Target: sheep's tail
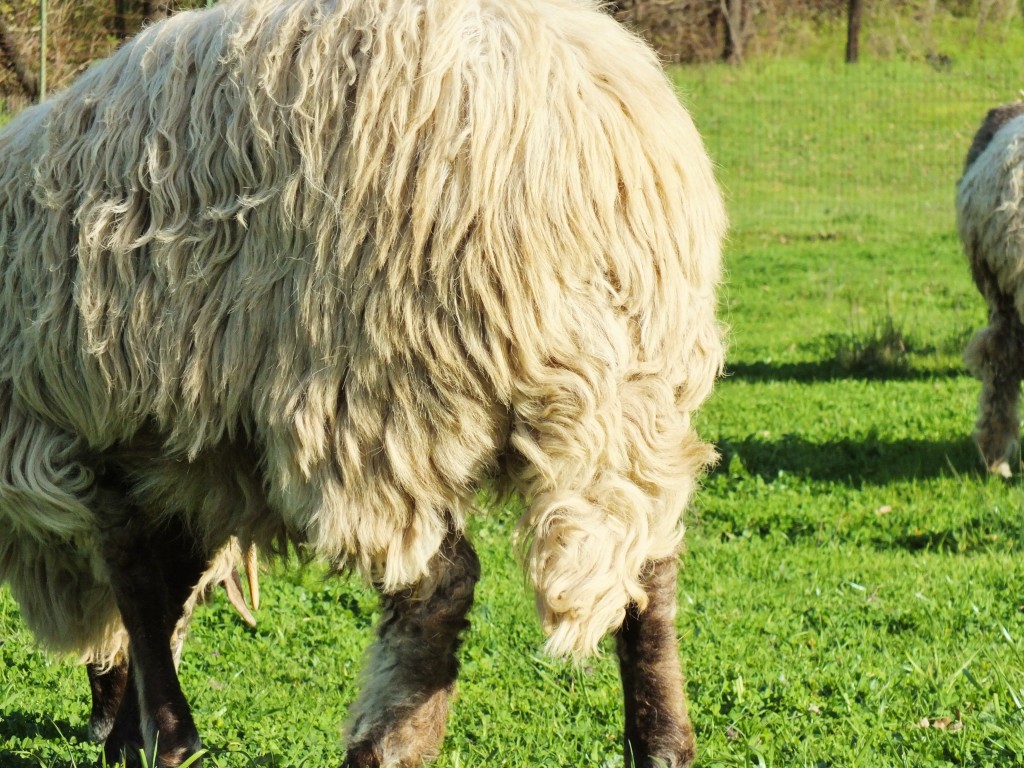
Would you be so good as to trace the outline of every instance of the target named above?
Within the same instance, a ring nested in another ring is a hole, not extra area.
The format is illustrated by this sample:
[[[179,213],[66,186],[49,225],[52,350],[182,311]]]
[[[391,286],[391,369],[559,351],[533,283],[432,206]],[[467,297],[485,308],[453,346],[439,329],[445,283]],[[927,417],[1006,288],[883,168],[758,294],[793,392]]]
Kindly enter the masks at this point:
[[[536,591],[537,606],[548,639],[545,650],[555,655],[583,656],[594,652],[603,635],[620,626],[631,603],[643,610],[648,600],[642,582],[650,562],[678,555],[683,534],[682,514],[702,473],[717,457],[712,447],[700,441],[691,426],[689,414],[677,406],[670,385],[657,376],[616,381],[610,374],[604,384],[615,389],[603,399],[578,398],[579,389],[569,388],[537,398],[538,409],[518,426],[513,439],[516,449],[526,458],[528,467],[522,479],[529,507],[519,523],[524,535],[526,569]]]

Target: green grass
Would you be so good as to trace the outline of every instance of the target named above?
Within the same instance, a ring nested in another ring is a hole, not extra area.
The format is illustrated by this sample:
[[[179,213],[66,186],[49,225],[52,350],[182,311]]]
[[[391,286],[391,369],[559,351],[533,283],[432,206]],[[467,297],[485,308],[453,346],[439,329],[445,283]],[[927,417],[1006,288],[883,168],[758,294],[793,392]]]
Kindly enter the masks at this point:
[[[978,385],[962,370],[960,350],[985,317],[952,229],[952,189],[973,129],[989,104],[1012,97],[1006,85],[969,75],[990,66],[964,53],[952,73],[937,72],[925,63],[881,62],[854,68],[778,60],[739,70],[723,67],[679,70],[675,75],[720,167],[733,218],[722,313],[731,327],[729,373],[698,420],[702,433],[717,444],[723,458],[694,503],[680,587],[679,642],[703,766],[1007,766],[1024,764],[1024,487],[979,475],[971,434]],[[372,592],[357,582],[277,565],[263,579],[265,598],[257,630],[246,630],[221,598],[199,614],[181,673],[210,754],[205,765],[310,768],[340,763],[343,748],[338,728],[356,691],[363,649],[371,642],[376,605]],[[440,766],[620,766],[618,684],[610,651],[581,669],[546,659],[538,651],[542,638],[507,536],[517,511],[505,508],[475,522],[473,533],[485,570],[464,651],[462,680]],[[92,765],[99,750],[83,742],[88,706],[84,670],[35,650],[8,594],[0,591],[0,767],[25,768]]]
[[[718,163],[737,234],[757,234],[794,242],[858,238],[871,241],[937,230],[950,220],[953,191],[971,137],[989,107],[1015,99],[1021,86],[1016,70],[1000,61],[960,59],[950,70],[936,70],[923,62],[867,61],[852,67],[839,62],[773,59],[740,69],[722,65],[680,70],[675,78]]]
[[[783,245],[854,238],[880,245],[893,236],[903,239],[950,229],[953,192],[969,142],[988,108],[1020,97],[1024,88],[1016,62],[1024,45],[1024,23],[1019,15],[1007,26],[988,25],[980,35],[976,19],[938,12],[926,24],[878,4],[868,10],[859,65],[844,65],[845,25],[790,25],[781,48],[802,51],[800,58],[764,56],[739,69],[724,64],[676,70],[675,80],[720,167],[736,235],[777,238]]]

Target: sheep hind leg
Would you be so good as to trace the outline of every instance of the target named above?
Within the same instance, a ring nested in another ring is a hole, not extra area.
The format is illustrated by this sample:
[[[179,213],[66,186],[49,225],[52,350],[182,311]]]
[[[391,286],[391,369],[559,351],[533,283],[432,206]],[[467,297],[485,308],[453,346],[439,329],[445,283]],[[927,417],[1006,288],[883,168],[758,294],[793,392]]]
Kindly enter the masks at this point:
[[[626,768],[681,768],[692,763],[696,752],[694,733],[687,711],[682,673],[677,648],[675,627],[677,562],[674,557],[653,562],[644,586],[650,602],[642,613],[632,606],[616,635],[616,642],[625,702],[624,754]]]
[[[343,768],[379,768],[383,766],[417,767],[436,756],[444,735],[449,699],[454,690],[458,667],[456,653],[461,641],[459,635],[468,625],[467,614],[472,605],[474,587],[480,573],[479,560],[466,539],[452,534],[434,557],[427,577],[406,594],[383,596],[383,613],[365,672],[363,689],[350,717],[348,748]]]
[[[171,641],[175,626],[182,613],[184,605],[207,563],[197,544],[180,525],[169,524],[148,535],[141,528],[141,517],[123,497],[109,504],[120,504],[124,513],[117,524],[108,528],[104,536],[105,553],[117,603],[130,639],[128,676],[136,695],[124,695],[113,729],[104,746],[104,754],[108,764],[138,765],[139,755],[137,741],[140,730],[146,753],[156,757],[150,763],[162,768],[174,768],[196,753],[202,746],[189,707],[179,684]]]
[[[139,768],[142,764],[139,756],[145,748],[141,725],[141,715],[134,676],[130,665],[126,660],[121,668],[124,674],[125,687],[117,701],[116,713],[109,725],[109,730],[103,742],[103,756],[100,766],[119,766],[123,764],[128,768]]]
[[[979,399],[979,411],[974,437],[984,463],[989,472],[1007,477],[1011,476],[1010,462],[1018,448],[1019,436],[1019,418],[1018,404],[1022,379],[1024,375],[1024,329],[1011,299],[1000,295],[990,302],[990,325],[976,335],[965,352],[965,361],[983,384]]]

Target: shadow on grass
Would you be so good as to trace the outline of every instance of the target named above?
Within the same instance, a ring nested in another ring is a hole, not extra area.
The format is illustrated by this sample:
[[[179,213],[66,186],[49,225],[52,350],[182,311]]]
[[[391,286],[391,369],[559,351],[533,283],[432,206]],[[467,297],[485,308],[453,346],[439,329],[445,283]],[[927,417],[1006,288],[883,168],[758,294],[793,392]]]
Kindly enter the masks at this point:
[[[734,461],[739,460],[747,472],[771,482],[783,474],[800,478],[844,483],[856,488],[869,484],[883,485],[894,481],[931,478],[956,474],[978,474],[980,467],[977,451],[969,435],[957,440],[884,440],[871,436],[855,439],[846,438],[822,442],[813,442],[796,435],[784,435],[778,438],[763,438],[753,435],[740,439],[721,439],[717,447],[723,458],[715,472],[727,472]]]
[[[936,357],[952,355],[959,359],[972,333],[967,331],[958,332],[939,340],[920,340],[906,330],[902,322],[888,314],[840,333],[830,333],[809,342],[817,359],[800,363],[780,364],[762,362],[729,364],[728,373],[736,377],[750,380],[815,382],[842,379],[881,380],[902,380],[931,379],[964,375],[965,371],[959,362],[939,364]]]
[[[950,366],[925,369],[901,366],[865,368],[852,368],[831,359],[790,363],[732,363],[727,366],[726,377],[754,382],[796,382],[815,383],[844,380],[861,380],[868,381],[891,380],[904,381],[927,380],[968,376],[967,372],[960,366]]]
[[[40,713],[16,711],[0,712],[0,741],[19,740],[41,740],[62,745],[62,751],[82,752],[81,756],[75,754],[74,765],[91,765],[92,761],[82,748],[88,741],[85,728],[73,726],[68,720],[56,720]],[[14,750],[0,746],[0,767],[5,768],[40,768],[40,765],[59,765],[48,758],[42,761],[40,757],[32,754],[32,749]],[[77,744],[70,742],[76,740]]]
[[[0,768],[40,768],[41,764],[52,768],[78,766],[92,766],[94,762],[85,728],[73,726],[68,720],[56,720],[39,713],[13,711],[0,713],[0,742],[26,740],[30,742],[45,741],[55,746],[54,752],[63,753],[64,757],[58,759],[51,751],[44,757],[30,748],[15,750],[0,745]],[[254,768],[277,768],[284,765],[284,759],[273,753],[250,754],[216,743],[205,745],[205,749],[212,755],[232,755],[236,760],[231,764]]]
[[[23,739],[40,738],[48,740],[64,740],[76,738],[80,741],[87,741],[86,728],[73,726],[68,720],[55,720],[43,714],[15,711],[0,713],[0,739]],[[0,761],[0,766],[6,767],[6,763]],[[0,751],[0,758],[4,755]]]
[[[985,482],[993,482],[983,471],[971,438],[945,441],[913,440],[845,439],[817,443],[790,434],[777,439],[765,439],[754,436],[739,440],[721,440],[718,447],[723,459],[709,481],[709,485],[720,478],[758,478],[767,486],[813,480],[844,485],[856,491],[870,485],[881,487],[894,482],[944,477]],[[1024,518],[1017,514],[1014,500],[1002,512],[997,506],[968,503],[911,518],[881,516],[870,526],[827,520],[812,505],[770,518],[743,510],[722,512],[716,523],[726,538],[751,535],[761,537],[782,534],[794,540],[803,537],[820,538],[824,526],[836,535],[850,536],[877,549],[943,553],[962,555],[989,551],[1018,552],[1024,539]]]
[[[871,541],[877,550],[904,550],[910,552],[929,552],[953,554],[964,554],[988,551],[994,548],[1006,549],[1007,542],[1020,541],[1021,526],[1008,519],[986,519],[979,516],[974,516],[961,520],[955,527],[938,530],[918,530],[886,537],[872,537]]]
[[[0,764],[6,768],[39,768],[42,764],[40,760],[34,757],[29,757],[9,751],[4,749],[0,749]]]

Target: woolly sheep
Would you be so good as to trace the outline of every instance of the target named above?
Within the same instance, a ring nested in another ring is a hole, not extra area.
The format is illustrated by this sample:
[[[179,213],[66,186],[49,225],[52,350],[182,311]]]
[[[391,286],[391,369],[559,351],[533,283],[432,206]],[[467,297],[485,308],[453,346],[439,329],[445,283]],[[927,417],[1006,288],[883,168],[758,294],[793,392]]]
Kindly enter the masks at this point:
[[[1018,409],[1021,382],[1024,375],[1024,281],[1022,277],[1024,265],[1024,101],[991,109],[974,138],[966,160],[964,173],[957,186],[956,204],[958,229],[975,283],[989,306],[989,325],[974,336],[965,352],[966,364],[983,381],[975,438],[988,471],[1007,477],[1012,475],[1010,463],[1018,449],[1020,419]]]
[[[626,702],[626,764],[687,766],[695,751],[675,642],[675,578],[684,509],[713,453],[690,424],[723,366],[723,332],[715,317],[725,214],[702,141],[651,51],[587,0],[230,0],[153,25],[54,98],[17,116],[0,134],[0,531],[0,570],[37,637],[56,650],[86,653],[88,663],[110,663],[127,630],[146,746],[162,766],[177,766],[201,745],[169,651],[174,616],[213,554],[233,535],[268,552],[292,541],[339,569],[356,569],[382,591],[383,615],[349,724],[346,766],[419,765],[438,751],[479,563],[464,533],[478,487],[521,493],[528,506],[518,527],[526,567],[552,654],[583,656],[614,631]]]

